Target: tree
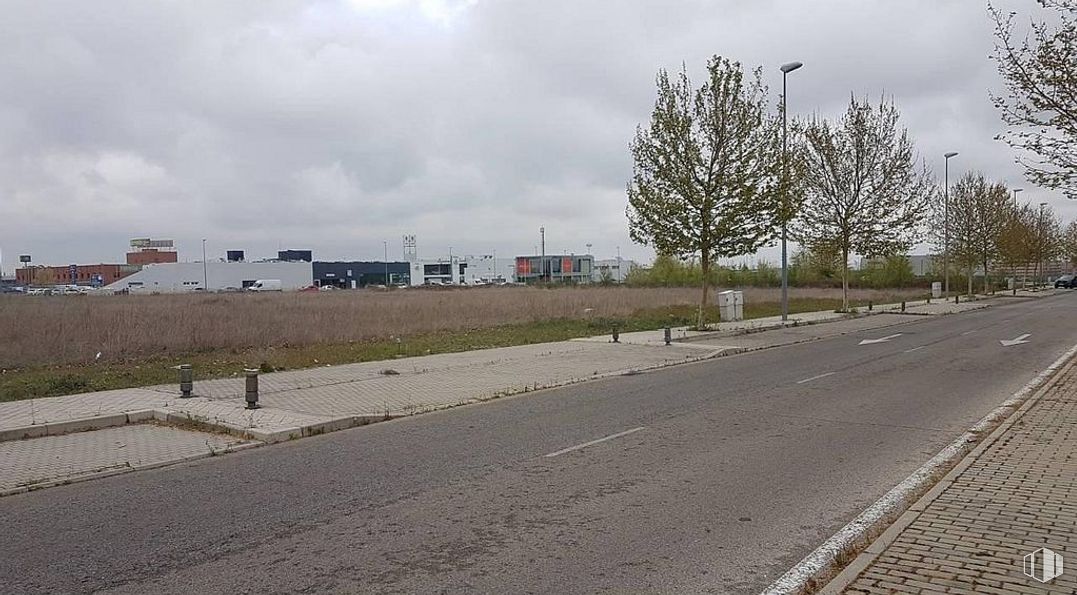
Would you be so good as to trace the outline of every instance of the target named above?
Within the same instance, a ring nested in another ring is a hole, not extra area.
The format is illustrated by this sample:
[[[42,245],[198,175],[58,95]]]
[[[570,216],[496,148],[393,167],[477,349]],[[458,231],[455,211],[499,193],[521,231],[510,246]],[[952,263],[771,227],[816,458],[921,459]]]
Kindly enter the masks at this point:
[[[802,132],[802,145],[796,153],[803,201],[800,213],[794,224],[794,237],[812,250],[835,251],[840,254],[844,309],[848,309],[849,255],[855,253],[871,258],[905,252],[917,238],[931,195],[936,190],[926,167],[917,168],[913,144],[905,129],[899,127],[899,112],[892,103],[881,102],[875,107],[853,97],[845,115],[836,123],[816,119],[804,124]]]
[[[1001,259],[1013,272],[1015,276],[1019,267],[1023,270],[1023,279],[1027,280],[1029,268],[1037,256],[1038,239],[1038,213],[1030,205],[1024,205],[1019,208],[1012,209],[999,241],[999,247]]]
[[[1015,13],[990,8],[995,21],[996,46],[993,55],[1005,84],[1006,96],[991,96],[1008,130],[997,137],[1014,147],[1035,156],[1031,160],[1018,157],[1017,161],[1025,167],[1028,179],[1039,185],[1061,190],[1071,198],[1077,198],[1077,95],[1074,91],[1077,87],[1077,0],[1037,0],[1042,7],[1056,11],[1055,18],[1039,21],[1031,20],[1029,33],[1022,39],[1016,39],[1014,28]]]
[[[1060,239],[1060,245],[1063,256],[1065,257],[1072,271],[1074,267],[1077,267],[1077,220],[1069,223]]]
[[[698,257],[703,275],[698,325],[703,327],[713,259],[751,254],[772,239],[778,216],[777,183],[780,173],[780,141],[778,121],[767,109],[767,89],[762,83],[759,68],[747,80],[740,64],[715,55],[708,61],[706,81],[695,90],[684,68],[672,78],[664,69],[657,74],[657,96],[649,128],[638,127],[630,147],[634,162],[632,179],[627,186],[629,231],[633,241],[652,246],[660,253],[683,258]]]
[[[1001,254],[1000,242],[1012,215],[1013,208],[1008,188],[1002,183],[989,183],[980,172],[968,172],[949,191],[949,251],[954,263],[966,269],[969,295],[973,293],[973,275],[977,267],[982,267],[984,275],[984,292],[989,292],[989,276],[991,265],[999,259]],[[947,216],[945,200],[935,201],[932,215],[931,236],[940,253],[946,249]]]

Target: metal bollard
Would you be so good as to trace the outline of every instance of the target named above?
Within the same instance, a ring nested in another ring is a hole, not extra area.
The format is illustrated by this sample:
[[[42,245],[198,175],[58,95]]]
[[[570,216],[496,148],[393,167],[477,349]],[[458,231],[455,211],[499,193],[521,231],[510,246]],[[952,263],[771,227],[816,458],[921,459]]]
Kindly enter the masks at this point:
[[[1016,296],[1016,290],[1017,292],[1016,286],[1014,289],[1013,287],[1012,294],[1014,296]]]
[[[929,294],[926,300],[926,304],[930,305],[931,301],[931,297]]]
[[[245,399],[247,404],[246,409],[255,409],[259,408],[258,401],[259,394],[258,379],[259,369],[245,369],[246,383],[246,388]]]
[[[612,342],[615,343],[619,343],[619,331],[617,326],[614,326],[612,332]]]
[[[872,311],[873,308],[873,304],[871,300],[870,301],[869,299],[867,308],[869,312]]]
[[[959,304],[960,294],[955,294],[955,298],[954,302],[955,304]]]
[[[905,312],[906,310],[906,303],[907,302],[903,301],[901,303],[901,312]]]
[[[664,330],[664,341],[667,346],[671,344],[671,328],[669,327],[665,327]]]
[[[188,398],[192,397],[193,385],[193,372],[191,364],[181,364],[179,367],[179,381],[181,394],[181,398]]]

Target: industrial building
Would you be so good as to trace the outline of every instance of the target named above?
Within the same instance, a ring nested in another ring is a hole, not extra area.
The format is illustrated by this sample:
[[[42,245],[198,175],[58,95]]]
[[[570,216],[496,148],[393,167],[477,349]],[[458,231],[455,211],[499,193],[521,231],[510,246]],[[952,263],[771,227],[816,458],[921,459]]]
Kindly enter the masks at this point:
[[[621,258],[613,259],[602,259],[594,261],[593,274],[593,282],[603,282],[624,283],[629,274],[634,270],[641,266],[635,261]]]
[[[16,269],[16,281],[19,285],[30,286],[72,284],[97,287],[107,285],[115,282],[137,272],[140,267],[135,265],[117,264],[106,264],[78,265],[73,264],[64,266],[27,266]]]
[[[594,265],[593,256],[589,255],[562,255],[528,256],[516,256],[516,269],[515,273],[517,281],[528,283],[544,282],[549,283],[574,283],[583,284],[592,282]]]
[[[352,261],[350,262],[313,262],[313,283],[320,287],[331,286],[343,289],[354,289],[371,285],[410,285],[410,262],[372,262]]]
[[[178,255],[174,248],[174,242],[170,239],[159,240],[148,238],[137,238],[130,241],[130,250],[126,255],[126,264],[139,266],[158,263],[174,263],[178,261]]]
[[[512,282],[514,278],[514,260],[506,258],[499,259],[492,255],[452,255],[444,258],[422,259],[410,255],[410,284],[414,286],[427,285],[474,285],[495,284]]]
[[[134,293],[178,293],[194,291],[224,291],[245,289],[258,280],[269,279],[280,279],[282,290],[294,290],[310,286],[313,282],[312,262],[281,262],[277,261],[245,262],[216,261],[201,263],[163,263],[146,265],[139,271],[105,287],[109,290]]]

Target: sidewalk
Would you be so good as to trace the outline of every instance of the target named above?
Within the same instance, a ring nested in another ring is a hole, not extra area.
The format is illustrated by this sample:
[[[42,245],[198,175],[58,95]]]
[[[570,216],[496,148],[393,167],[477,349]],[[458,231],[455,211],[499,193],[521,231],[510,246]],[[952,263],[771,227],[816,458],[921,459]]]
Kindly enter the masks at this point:
[[[909,593],[1077,593],[1077,367],[1072,360],[1052,381],[1002,425],[820,592],[828,594]],[[1063,574],[1047,584],[1024,575],[1024,557],[1045,546],[1062,556],[1065,562]]]

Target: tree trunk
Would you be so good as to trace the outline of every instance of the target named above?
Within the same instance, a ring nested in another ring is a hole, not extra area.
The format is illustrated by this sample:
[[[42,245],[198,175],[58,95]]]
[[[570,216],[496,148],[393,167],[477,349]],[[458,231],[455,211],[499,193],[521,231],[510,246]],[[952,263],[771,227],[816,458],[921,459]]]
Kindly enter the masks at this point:
[[[973,285],[974,269],[974,265],[970,263],[968,267],[968,295],[971,297],[973,294]]]
[[[697,330],[704,330],[705,326],[705,315],[708,299],[710,260],[709,252],[705,247],[701,252],[702,291],[702,294],[697,324]]]
[[[984,278],[984,294],[988,296],[991,292],[988,272],[988,260],[986,257],[983,262]]]
[[[848,289],[848,275],[849,271],[848,262],[848,249],[843,247],[842,254],[843,258],[842,265],[842,286],[843,290],[842,303],[842,308],[843,312],[849,312]]]

